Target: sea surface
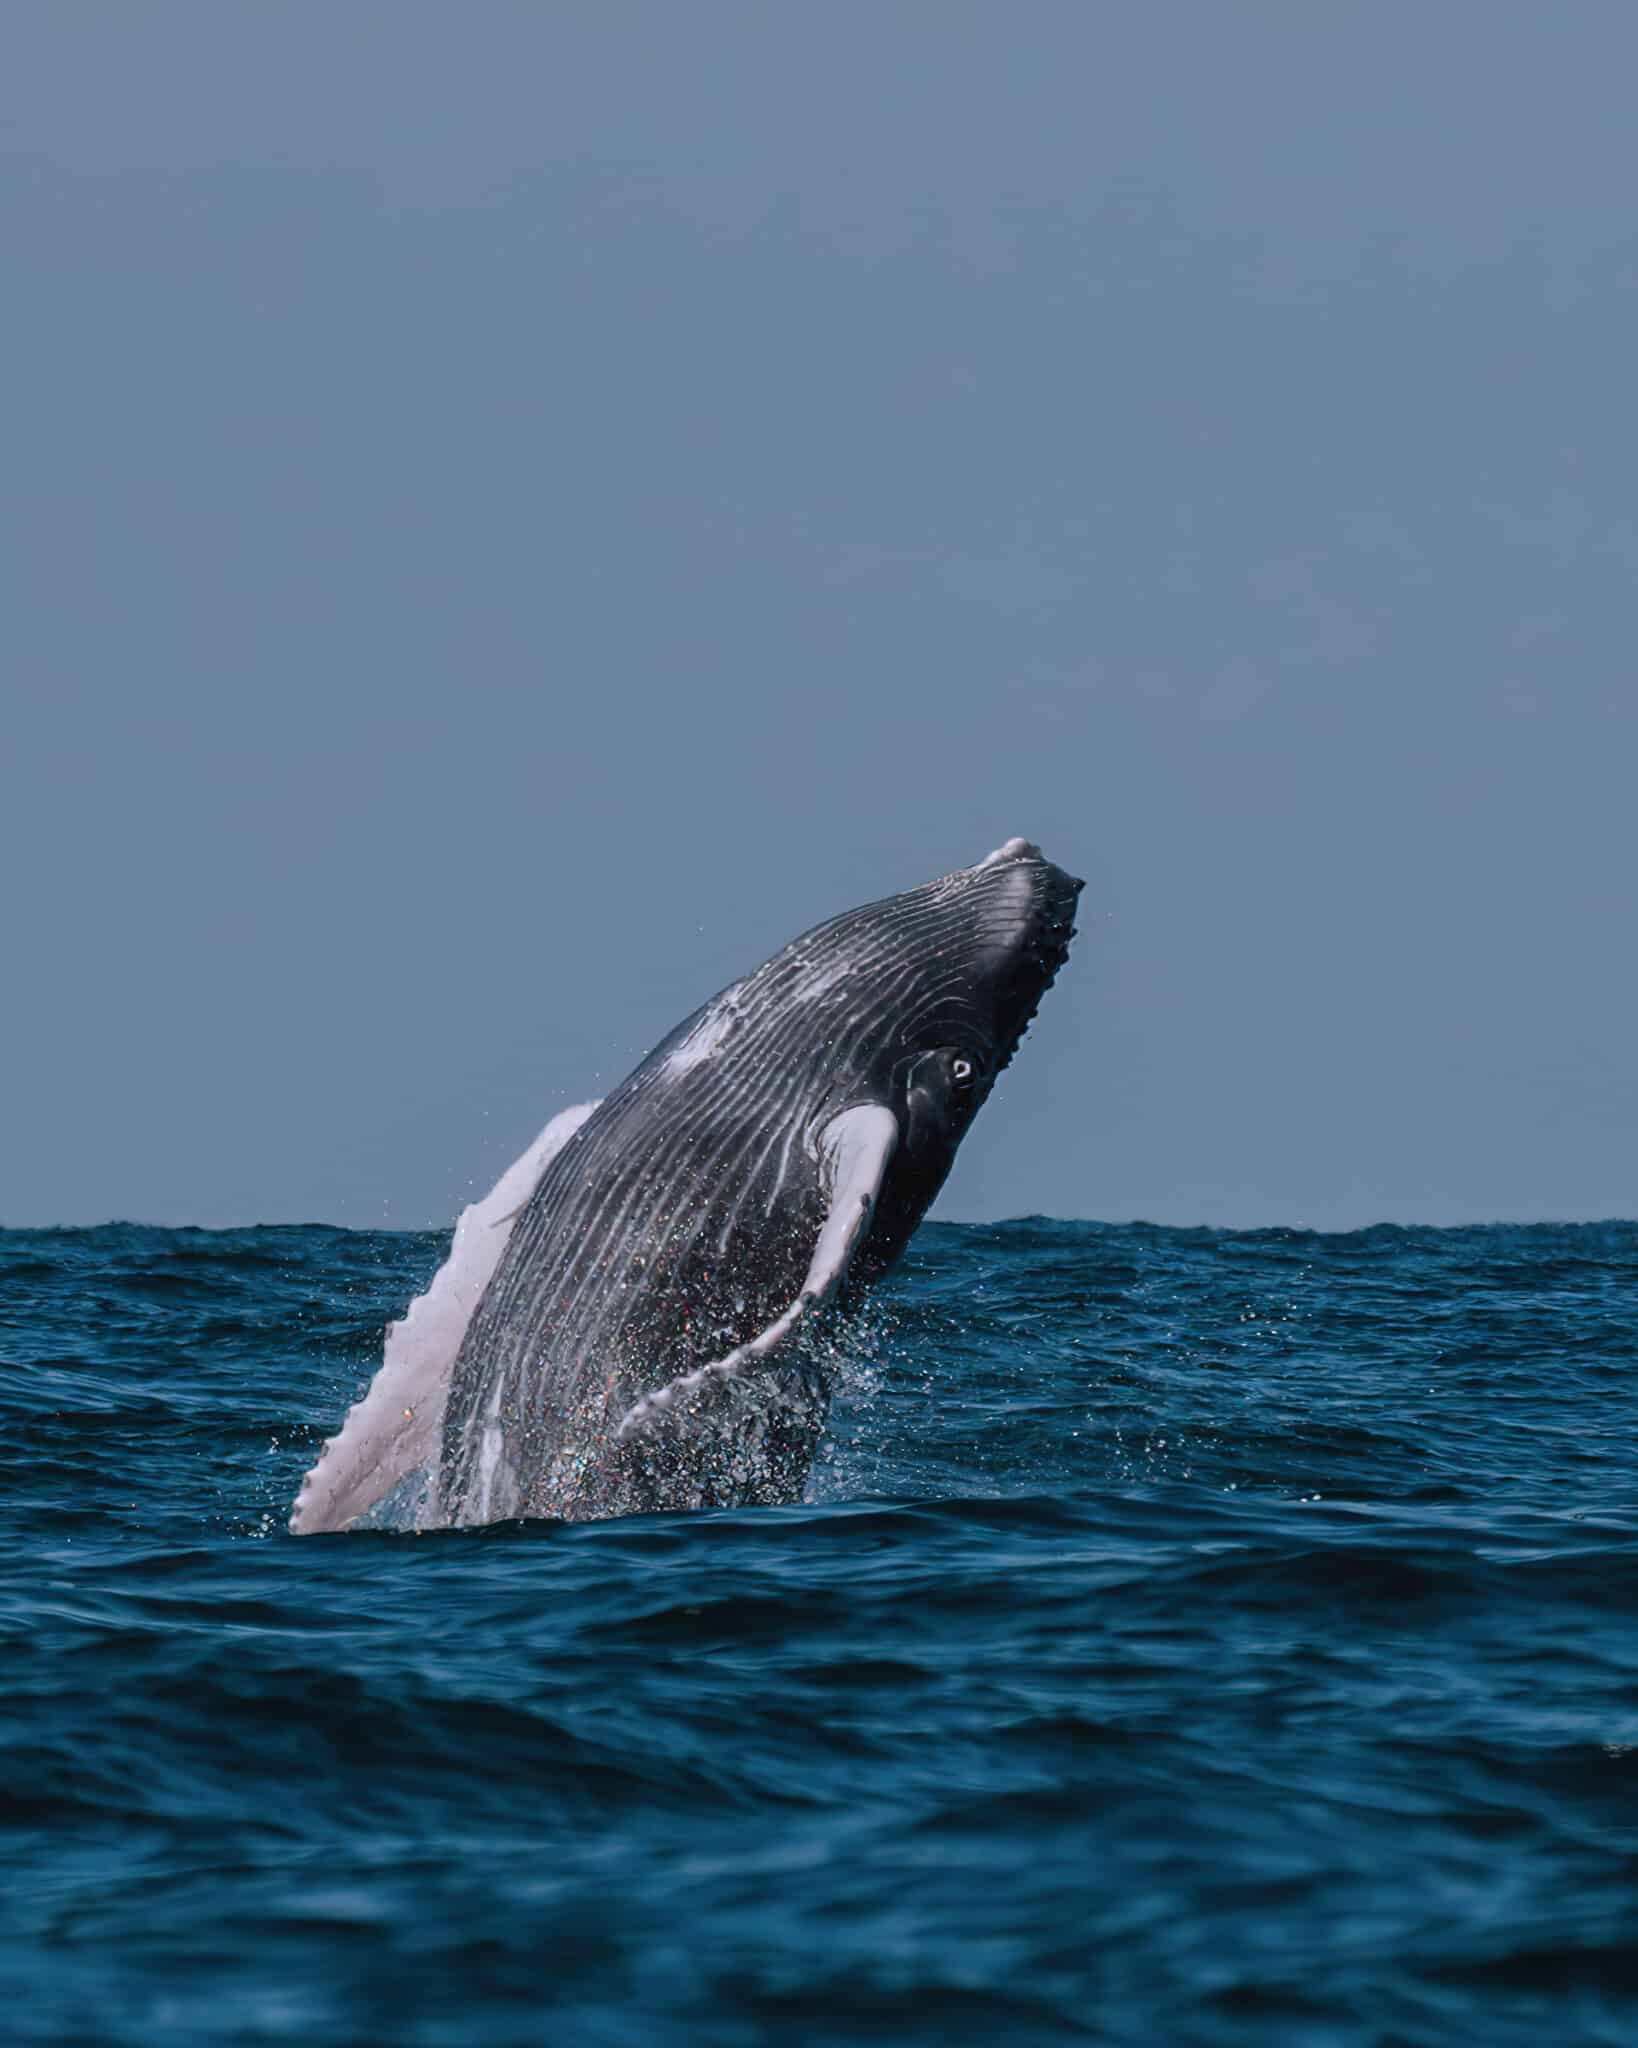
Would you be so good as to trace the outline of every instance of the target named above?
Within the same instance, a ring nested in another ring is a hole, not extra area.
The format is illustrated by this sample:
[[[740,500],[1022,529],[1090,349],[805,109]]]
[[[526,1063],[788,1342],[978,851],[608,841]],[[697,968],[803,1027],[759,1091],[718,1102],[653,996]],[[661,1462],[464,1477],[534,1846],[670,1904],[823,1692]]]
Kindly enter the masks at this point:
[[[839,1351],[840,1397],[805,1506],[597,1523],[291,1539],[282,1525],[301,1474],[378,1358],[382,1331],[442,1258],[444,1237],[305,1229],[0,1231],[0,2033],[16,2043],[589,2044],[929,2043],[1518,2044],[1532,2048],[1638,2041],[1638,1225],[1232,1232],[1034,1221],[928,1229]]]

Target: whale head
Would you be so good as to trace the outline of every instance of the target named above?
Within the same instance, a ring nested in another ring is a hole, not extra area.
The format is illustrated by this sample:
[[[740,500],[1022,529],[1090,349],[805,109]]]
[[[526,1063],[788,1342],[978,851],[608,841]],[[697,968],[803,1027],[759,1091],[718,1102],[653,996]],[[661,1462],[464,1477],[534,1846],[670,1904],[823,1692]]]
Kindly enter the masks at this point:
[[[868,1101],[891,1109],[899,1136],[880,1200],[866,1268],[891,1261],[940,1190],[967,1130],[1016,1050],[1068,952],[1081,881],[1055,865],[1027,839],[1012,838],[974,865],[845,915],[807,936],[809,971],[833,983],[838,959],[845,962],[845,1033],[825,1040],[825,1056],[832,1064],[823,1115]]]

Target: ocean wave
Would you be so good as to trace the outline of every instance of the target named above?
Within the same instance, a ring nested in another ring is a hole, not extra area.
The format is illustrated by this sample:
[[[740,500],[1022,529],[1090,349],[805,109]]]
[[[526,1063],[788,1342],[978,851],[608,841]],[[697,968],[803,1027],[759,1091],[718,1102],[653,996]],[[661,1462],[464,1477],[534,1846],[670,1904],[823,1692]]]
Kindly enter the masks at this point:
[[[1638,1673],[1631,1561],[1638,1523],[1629,1398],[1638,1231],[1632,1224],[1240,1233],[1029,1220],[928,1228],[863,1320],[833,1339],[836,1407],[808,1502],[791,1508],[291,1541],[282,1526],[298,1476],[448,1243],[443,1233],[101,1230],[0,1232],[2,1835],[14,1880],[0,1933],[0,1972],[25,1986],[17,2038],[42,2041],[902,2040],[1588,2042],[1631,2037]]]

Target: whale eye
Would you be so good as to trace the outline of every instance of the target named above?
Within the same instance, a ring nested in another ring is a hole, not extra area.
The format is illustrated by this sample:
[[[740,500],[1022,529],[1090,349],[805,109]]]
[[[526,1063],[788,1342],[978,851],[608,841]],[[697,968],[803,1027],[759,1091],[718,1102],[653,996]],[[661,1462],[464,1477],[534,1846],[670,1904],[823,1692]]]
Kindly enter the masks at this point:
[[[958,1056],[951,1064],[951,1076],[956,1083],[964,1085],[971,1081],[975,1071],[972,1061]]]

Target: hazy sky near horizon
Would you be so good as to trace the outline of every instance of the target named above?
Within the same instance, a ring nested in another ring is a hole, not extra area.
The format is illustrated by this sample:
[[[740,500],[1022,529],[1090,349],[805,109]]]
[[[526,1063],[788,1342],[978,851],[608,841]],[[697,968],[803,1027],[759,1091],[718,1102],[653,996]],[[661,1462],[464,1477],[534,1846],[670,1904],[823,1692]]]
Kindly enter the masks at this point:
[[[1637,686],[1638,414],[1638,16],[1626,5],[519,5],[18,5],[0,20],[0,271],[5,281],[0,581],[6,703],[0,830],[7,885],[0,1221],[444,1223],[562,1106],[604,1090],[695,1004],[817,918],[969,861],[1018,832],[1088,879],[1077,952],[960,1159],[941,1212],[1316,1225],[1638,1214]]]

